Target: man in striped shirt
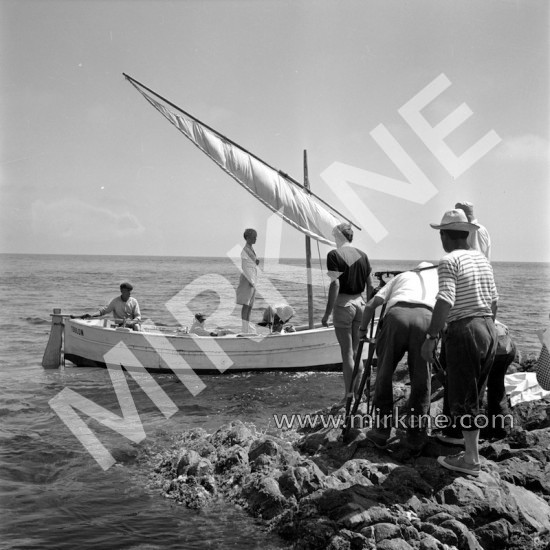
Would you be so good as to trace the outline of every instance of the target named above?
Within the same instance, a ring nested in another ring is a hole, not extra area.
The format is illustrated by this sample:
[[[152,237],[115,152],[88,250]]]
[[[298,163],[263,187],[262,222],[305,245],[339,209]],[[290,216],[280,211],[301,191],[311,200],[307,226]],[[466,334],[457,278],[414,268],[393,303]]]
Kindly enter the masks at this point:
[[[469,222],[464,212],[458,208],[445,213],[440,224],[429,224],[439,230],[442,244],[446,254],[440,261],[438,269],[439,287],[434,310],[422,350],[422,357],[432,363],[437,335],[447,325],[443,338],[445,357],[449,403],[453,422],[462,429],[465,451],[457,456],[438,457],[438,462],[447,469],[477,476],[480,470],[479,459],[479,428],[483,425],[480,408],[482,397],[496,352],[497,337],[494,319],[496,315],[498,296],[490,263],[483,254],[470,248],[467,241],[469,232],[478,226]]]

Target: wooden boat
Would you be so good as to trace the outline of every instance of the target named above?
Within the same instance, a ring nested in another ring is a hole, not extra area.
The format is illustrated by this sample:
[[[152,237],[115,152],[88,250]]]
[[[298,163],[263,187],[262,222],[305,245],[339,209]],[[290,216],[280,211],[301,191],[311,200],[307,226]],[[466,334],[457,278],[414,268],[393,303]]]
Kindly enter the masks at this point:
[[[62,344],[65,359],[82,366],[105,365],[112,361],[127,368],[134,366],[151,370],[169,370],[184,368],[203,373],[217,373],[238,371],[340,369],[342,360],[334,328],[314,325],[311,265],[311,239],[334,246],[333,228],[346,218],[310,190],[307,171],[307,156],[304,150],[304,185],[276,169],[134,79],[125,74],[125,78],[140,92],[151,105],[224,171],[272,211],[297,230],[305,234],[308,301],[308,325],[297,328],[296,332],[268,335],[255,335],[199,336],[184,334],[177,328],[145,327],[141,333],[115,326],[108,320],[90,320],[72,319],[58,310],[54,310],[50,339],[42,362],[45,368],[56,368],[60,365]],[[110,350],[121,349],[120,344],[124,344],[124,352],[119,359],[113,357]]]
[[[296,328],[296,332],[280,334],[251,334],[241,335],[231,334],[217,337],[201,336],[183,333],[176,328],[145,326],[138,332],[116,326],[111,320],[87,320],[64,318],[64,358],[80,366],[105,366],[107,354],[122,342],[131,353],[126,355],[128,363],[121,365],[126,368],[143,366],[150,371],[161,371],[191,368],[197,373],[208,374],[218,374],[228,371],[303,370],[337,370],[341,364],[340,349],[332,328],[323,327],[310,329],[306,326]]]

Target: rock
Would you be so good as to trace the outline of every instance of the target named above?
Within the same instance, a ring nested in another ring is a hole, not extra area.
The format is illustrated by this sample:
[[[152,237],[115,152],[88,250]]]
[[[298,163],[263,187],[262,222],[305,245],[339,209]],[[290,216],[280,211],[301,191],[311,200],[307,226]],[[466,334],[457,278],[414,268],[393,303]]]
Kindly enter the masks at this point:
[[[510,535],[512,528],[511,524],[506,519],[500,519],[487,524],[475,530],[475,533],[480,540],[484,550],[501,550],[507,546],[507,541]]]
[[[439,524],[442,528],[450,530],[455,533],[457,540],[457,546],[459,550],[484,550],[475,537],[464,524],[454,519],[448,519]]]
[[[542,400],[536,400],[517,404],[512,410],[512,414],[514,419],[513,426],[520,426],[525,430],[529,431],[537,429],[541,429],[550,427],[550,405],[546,402]]]
[[[279,445],[274,441],[270,439],[259,441],[254,442],[254,443],[248,454],[249,462],[252,462],[262,455],[271,456],[271,457],[278,456],[281,452]]]
[[[247,450],[236,444],[228,449],[221,449],[218,453],[218,459],[216,463],[216,469],[218,473],[222,473],[233,468],[247,466],[248,464],[248,454]]]
[[[276,480],[270,477],[253,477],[243,488],[242,494],[246,500],[248,508],[254,515],[263,517],[265,519],[271,519],[283,512],[288,503],[282,494]]]
[[[498,469],[501,479],[522,487],[534,492],[550,495],[550,461],[545,464],[540,461],[525,454],[525,450],[522,450],[523,456],[521,457],[517,456],[503,461],[498,464]]]
[[[208,459],[204,458],[200,458],[197,462],[189,465],[187,471],[187,475],[192,475],[196,477],[208,476],[214,472],[214,467]]]
[[[507,482],[503,482],[516,503],[519,514],[519,518],[522,523],[526,524],[533,530],[538,533],[550,531],[550,506],[544,500],[533,493],[521,487],[516,486]]]
[[[513,523],[519,520],[517,506],[509,491],[506,491],[499,479],[483,470],[478,478],[455,477],[452,473],[448,476],[452,482],[439,491],[435,496],[437,501],[443,504],[455,505],[467,511],[474,521],[476,526],[501,518],[506,519]]]
[[[439,541],[444,544],[453,546],[457,546],[458,542],[458,538],[454,532],[441,526],[435,525],[431,523],[422,523],[419,529],[423,532],[431,535]]]
[[[305,461],[300,464],[289,468],[280,476],[278,480],[281,491],[286,497],[294,496],[301,498],[319,489],[323,486],[323,482],[326,477],[316,464],[310,461]]]
[[[382,541],[376,545],[377,550],[414,550],[414,548],[404,540],[399,538],[395,539],[386,539]]]
[[[401,529],[398,525],[391,523],[378,523],[373,525],[374,536],[377,544],[384,539],[401,538]]]
[[[434,537],[426,533],[423,533],[420,540],[418,544],[418,550],[441,550],[444,548],[443,544]]]
[[[198,464],[202,457],[194,450],[189,450],[185,449],[180,456],[177,462],[176,473],[178,476],[187,474],[189,468]]]
[[[254,436],[251,430],[245,426],[243,422],[237,420],[221,427],[210,437],[210,443],[217,448],[223,446],[230,447],[234,445],[247,446],[253,441]]]
[[[405,466],[401,466],[392,470],[382,485],[385,490],[390,491],[402,500],[406,500],[414,495],[429,496],[433,495],[433,488],[423,479],[418,471],[410,467]]]

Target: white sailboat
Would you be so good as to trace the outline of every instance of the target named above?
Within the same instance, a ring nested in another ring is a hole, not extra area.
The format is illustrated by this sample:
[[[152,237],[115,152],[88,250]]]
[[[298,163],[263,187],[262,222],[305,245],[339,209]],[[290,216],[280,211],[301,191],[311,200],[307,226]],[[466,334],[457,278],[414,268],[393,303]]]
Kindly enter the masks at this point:
[[[140,333],[118,326],[110,320],[91,320],[73,319],[55,309],[52,317],[52,330],[43,361],[44,368],[56,368],[60,365],[62,348],[65,359],[79,366],[105,366],[113,356],[109,353],[122,342],[130,353],[125,353],[119,362],[124,368],[143,367],[151,371],[190,368],[198,373],[216,373],[241,371],[288,370],[337,370],[341,368],[341,354],[333,327],[315,326],[313,318],[310,239],[334,246],[332,233],[335,226],[346,218],[310,191],[307,174],[307,159],[304,151],[304,185],[299,183],[288,175],[272,167],[254,155],[151,90],[128,75],[123,75],[152,106],[223,170],[268,208],[297,230],[305,234],[308,281],[308,325],[296,327],[296,332],[276,334],[204,336],[186,334],[177,328],[148,326]]]

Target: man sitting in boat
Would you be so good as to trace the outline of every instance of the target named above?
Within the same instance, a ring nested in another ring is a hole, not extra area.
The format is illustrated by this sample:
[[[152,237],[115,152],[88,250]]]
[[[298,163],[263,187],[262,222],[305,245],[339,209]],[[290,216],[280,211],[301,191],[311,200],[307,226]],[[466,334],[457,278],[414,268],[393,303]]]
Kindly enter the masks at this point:
[[[257,324],[260,326],[269,327],[272,333],[291,332],[295,332],[295,328],[290,325],[287,325],[288,321],[294,316],[294,309],[290,306],[286,304],[282,304],[273,306],[269,305],[264,311],[262,321]]]
[[[80,317],[82,319],[87,319],[100,317],[108,313],[112,312],[115,320],[120,326],[131,328],[135,331],[141,330],[141,319],[140,308],[138,302],[131,294],[133,287],[129,282],[123,282],[120,286],[121,295],[116,297],[107,305],[99,309],[98,313],[89,314],[85,314]]]

